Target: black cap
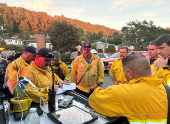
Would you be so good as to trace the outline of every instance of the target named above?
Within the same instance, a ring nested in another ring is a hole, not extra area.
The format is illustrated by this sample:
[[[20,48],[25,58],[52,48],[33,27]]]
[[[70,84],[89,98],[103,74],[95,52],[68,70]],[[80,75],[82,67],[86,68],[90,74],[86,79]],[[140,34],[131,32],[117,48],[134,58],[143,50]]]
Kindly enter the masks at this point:
[[[26,47],[24,51],[31,53],[34,53],[32,54],[37,55],[37,49],[36,48],[32,46],[27,46],[29,47]]]
[[[55,60],[53,57],[52,51],[50,49],[46,48],[42,48],[38,51],[37,55],[38,55],[48,60]]]
[[[83,43],[82,49],[91,49],[91,43],[90,42],[87,42]]]
[[[10,56],[6,59],[9,60],[13,61],[14,60],[14,56]]]

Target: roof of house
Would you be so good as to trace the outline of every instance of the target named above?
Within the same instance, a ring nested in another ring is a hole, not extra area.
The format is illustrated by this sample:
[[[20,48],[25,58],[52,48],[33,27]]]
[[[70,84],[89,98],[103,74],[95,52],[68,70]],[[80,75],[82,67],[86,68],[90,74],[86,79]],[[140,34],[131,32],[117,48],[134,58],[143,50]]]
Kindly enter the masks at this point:
[[[34,39],[30,40],[22,40],[25,42],[36,43],[37,41],[37,39]],[[48,42],[50,42],[50,36],[46,36],[45,39],[46,44]]]

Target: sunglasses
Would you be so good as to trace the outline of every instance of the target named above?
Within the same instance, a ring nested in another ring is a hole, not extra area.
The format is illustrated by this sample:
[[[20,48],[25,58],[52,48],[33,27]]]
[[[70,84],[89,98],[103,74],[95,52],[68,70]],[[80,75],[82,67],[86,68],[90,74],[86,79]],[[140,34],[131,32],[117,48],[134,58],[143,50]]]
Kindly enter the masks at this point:
[[[84,47],[82,48],[91,48],[91,45],[87,44],[82,46]]]
[[[55,60],[53,61],[57,61],[59,60]]]

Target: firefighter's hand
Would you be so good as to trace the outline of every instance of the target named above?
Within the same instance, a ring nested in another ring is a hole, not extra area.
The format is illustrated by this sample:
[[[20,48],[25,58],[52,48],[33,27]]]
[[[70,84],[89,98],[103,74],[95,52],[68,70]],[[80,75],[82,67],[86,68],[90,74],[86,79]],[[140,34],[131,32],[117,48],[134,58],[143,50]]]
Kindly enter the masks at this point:
[[[57,92],[59,87],[58,85],[54,85],[54,92]],[[52,91],[52,87],[51,85],[51,89]]]
[[[155,63],[158,68],[161,68],[163,66],[167,66],[168,61],[169,57],[168,56],[165,60],[161,55],[158,55],[159,57],[158,61],[156,62]]]
[[[59,82],[59,86],[62,88],[63,88],[63,84],[70,85],[70,84],[64,81],[60,81],[62,82]]]
[[[95,90],[98,86],[96,83],[91,90]]]

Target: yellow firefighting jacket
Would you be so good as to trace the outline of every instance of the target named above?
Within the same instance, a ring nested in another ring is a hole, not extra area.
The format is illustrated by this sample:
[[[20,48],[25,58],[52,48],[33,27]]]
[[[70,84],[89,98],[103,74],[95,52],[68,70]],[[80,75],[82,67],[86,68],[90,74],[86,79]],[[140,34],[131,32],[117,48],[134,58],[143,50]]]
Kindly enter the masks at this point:
[[[87,93],[91,92],[90,91],[97,82],[99,82],[103,83],[104,73],[103,65],[101,60],[99,56],[92,54],[91,53],[91,58],[90,62],[92,63],[89,64],[86,62],[83,56],[83,54],[79,56],[75,58],[75,59],[72,64],[71,77],[71,83],[78,83],[78,82],[84,73],[87,72],[86,73],[78,85],[77,84],[77,88]],[[89,66],[91,66],[91,68],[86,72],[86,71]]]
[[[158,68],[155,64],[155,62],[159,59],[155,60],[154,63],[150,64],[151,70],[153,76],[156,72]],[[149,62],[150,63],[150,59],[152,58],[148,57],[150,58],[147,58]]]
[[[89,98],[89,105],[97,112],[106,116],[113,117],[119,117],[123,116],[127,117],[127,118],[131,124],[142,124],[147,122],[151,122],[148,124],[158,123],[162,124],[166,124],[167,118],[168,105],[167,102],[167,94],[165,89],[162,83],[162,80],[159,79],[154,77],[144,77],[140,78],[134,79],[129,82],[129,84],[123,84],[110,86],[108,87],[104,90],[103,88],[99,87],[95,90],[94,91]]]
[[[20,77],[21,72],[27,67],[30,65],[26,62],[25,61],[21,56],[19,58],[12,62],[10,62],[12,63],[8,65],[7,70],[8,73],[5,75],[8,75],[8,80],[9,84],[8,82],[7,85],[9,88],[11,92],[12,94],[13,92],[13,90],[15,86],[17,83],[17,73],[18,73]],[[19,74],[18,72],[19,69]]]
[[[59,64],[60,68],[63,72],[65,76],[65,79],[64,80],[68,82],[70,79],[70,71],[66,64],[64,62],[60,61],[59,60]],[[59,68],[55,65],[51,64],[53,69],[57,69]],[[51,69],[51,66],[48,67]]]
[[[45,70],[42,69],[38,67],[35,63],[36,62],[32,62],[21,74],[21,76],[25,77],[31,80],[32,80],[32,81],[36,87],[43,88],[47,88],[47,89],[51,87],[53,82],[52,79],[52,73],[49,69]],[[57,81],[57,85],[60,81],[62,81],[55,73],[54,76],[54,81],[56,85],[56,81]]]
[[[162,82],[166,84],[170,85],[170,67],[165,66],[160,68],[159,68],[153,76],[158,78],[162,79]]]
[[[114,75],[116,80],[117,80],[118,84],[121,83],[127,82],[125,75],[123,71],[122,62],[121,58],[119,58],[113,62],[110,70],[109,71],[109,75]]]
[[[40,68],[33,62],[23,71],[22,70],[21,76],[25,77],[32,81],[33,83],[33,84],[37,87],[32,89],[30,88],[26,88],[24,91],[24,92],[29,95],[28,96],[34,100],[34,101],[39,103],[40,102],[40,98],[42,98],[46,101],[41,100],[41,104],[46,103],[47,103],[48,97],[48,90],[52,85],[53,82],[52,77],[52,71],[51,73],[50,69],[44,70]],[[59,84],[60,81],[62,81],[55,73],[54,76],[54,80],[55,84]],[[39,89],[43,92],[42,93],[36,90],[34,89]],[[33,87],[32,86],[28,84],[29,87]]]

